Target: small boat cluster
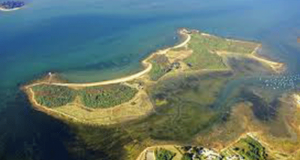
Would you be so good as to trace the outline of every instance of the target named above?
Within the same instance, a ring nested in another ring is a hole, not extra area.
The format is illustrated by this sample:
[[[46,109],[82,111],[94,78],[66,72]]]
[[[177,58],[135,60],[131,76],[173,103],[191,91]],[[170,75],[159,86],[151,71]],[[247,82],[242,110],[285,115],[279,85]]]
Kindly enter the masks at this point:
[[[290,75],[286,76],[273,76],[269,78],[261,78],[260,76],[259,80],[263,83],[265,87],[270,88],[274,90],[281,89],[295,89],[300,82],[300,75]]]
[[[0,8],[6,9],[10,9],[19,8],[25,5],[25,2],[19,1],[8,1],[0,3]]]

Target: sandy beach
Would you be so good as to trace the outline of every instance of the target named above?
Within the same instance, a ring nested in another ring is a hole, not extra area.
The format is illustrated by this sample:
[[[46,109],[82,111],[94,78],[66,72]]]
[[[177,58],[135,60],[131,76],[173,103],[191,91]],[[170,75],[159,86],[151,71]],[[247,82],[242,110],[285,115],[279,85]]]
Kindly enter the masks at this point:
[[[153,55],[160,54],[164,54],[168,52],[169,50],[183,47],[188,44],[188,43],[191,39],[191,35],[189,35],[186,29],[183,29],[179,31],[179,34],[186,37],[186,39],[181,43],[173,47],[168,48],[163,50],[160,50],[156,52],[151,54],[149,57],[142,61],[143,67],[144,65],[145,69],[135,74],[120,78],[112,80],[103,81],[99,82],[87,83],[51,83],[51,85],[63,86],[74,87],[90,87],[94,86],[107,85],[120,83],[130,81],[140,77],[146,74],[151,71],[152,67],[152,64],[147,61],[153,57]],[[26,88],[30,88],[30,87],[42,84],[49,84],[46,82],[38,82],[40,83],[36,83],[26,86]]]
[[[7,12],[15,11],[20,9],[22,8],[17,8],[9,9],[1,8],[0,6],[0,11]]]

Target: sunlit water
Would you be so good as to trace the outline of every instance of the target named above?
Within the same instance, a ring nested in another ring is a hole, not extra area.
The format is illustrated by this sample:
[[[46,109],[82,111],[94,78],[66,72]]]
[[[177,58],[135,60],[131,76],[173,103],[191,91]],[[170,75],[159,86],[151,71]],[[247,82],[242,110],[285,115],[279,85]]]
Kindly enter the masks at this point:
[[[0,159],[23,159],[27,158],[48,160],[59,159],[72,159],[68,154],[65,141],[73,141],[66,125],[43,114],[32,110],[26,99],[19,89],[22,84],[39,77],[50,71],[57,72],[64,78],[74,82],[96,81],[114,78],[134,73],[141,69],[140,61],[152,52],[160,48],[173,45],[179,41],[176,32],[178,28],[183,27],[197,29],[214,34],[242,39],[259,41],[263,43],[263,49],[262,54],[275,60],[286,63],[288,67],[286,74],[300,74],[300,44],[297,44],[297,36],[300,36],[300,3],[294,0],[219,0],[215,1],[195,0],[164,0],[109,0],[68,0],[64,1],[54,0],[28,0],[28,5],[23,9],[13,12],[0,12],[0,62],[1,66],[0,75],[0,138]]]

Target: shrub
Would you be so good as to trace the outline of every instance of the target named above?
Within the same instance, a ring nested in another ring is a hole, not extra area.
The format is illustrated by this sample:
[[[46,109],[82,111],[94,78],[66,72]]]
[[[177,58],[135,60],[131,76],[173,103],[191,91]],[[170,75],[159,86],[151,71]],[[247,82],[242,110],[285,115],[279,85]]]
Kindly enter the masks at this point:
[[[155,149],[155,154],[156,160],[172,160],[173,158],[176,154],[177,153],[174,153],[168,150],[164,149],[157,149],[156,151]]]
[[[137,90],[128,86],[122,85],[110,85],[112,86],[107,86],[89,87],[79,90],[79,93],[81,100],[86,107],[93,108],[107,108],[115,106],[128,101],[134,97],[137,92]]]
[[[164,55],[156,55],[151,59],[152,67],[152,68],[149,74],[151,79],[152,80],[156,81],[157,80],[161,77],[166,74],[167,71],[170,66],[168,58]]]
[[[48,107],[57,107],[65,105],[70,102],[74,101],[74,100],[76,96],[76,91],[73,90],[68,87],[51,85],[47,85],[43,84],[44,85],[39,85],[32,87],[32,91],[33,90],[35,94],[35,98],[37,102],[41,105]]]

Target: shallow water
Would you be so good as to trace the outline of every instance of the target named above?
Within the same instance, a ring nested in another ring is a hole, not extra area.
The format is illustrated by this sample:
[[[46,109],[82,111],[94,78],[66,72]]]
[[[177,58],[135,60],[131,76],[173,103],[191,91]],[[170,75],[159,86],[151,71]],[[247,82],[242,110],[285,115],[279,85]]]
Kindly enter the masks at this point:
[[[161,1],[157,0],[147,0],[143,1],[137,0],[118,1],[92,0],[88,1],[80,0],[68,0],[64,1],[52,0],[27,0],[28,4],[26,8],[13,12],[0,12],[0,63],[2,67],[0,71],[0,115],[0,136],[2,144],[0,146],[0,159],[59,159],[72,159],[68,154],[65,142],[69,141],[67,137],[74,137],[69,134],[67,126],[41,113],[32,110],[26,99],[19,89],[20,85],[39,77],[50,71],[57,72],[64,78],[74,82],[94,81],[114,78],[136,72],[141,69],[140,61],[156,49],[172,45],[179,41],[176,32],[179,27],[184,27],[202,30],[214,34],[242,39],[259,41],[263,43],[262,54],[279,61],[287,63],[288,67],[286,74],[300,74],[300,48],[296,38],[300,35],[300,3],[292,0],[267,0],[263,1],[255,0],[226,0],[220,1],[188,0],[184,1],[174,0]],[[29,151],[28,148],[34,148]]]

